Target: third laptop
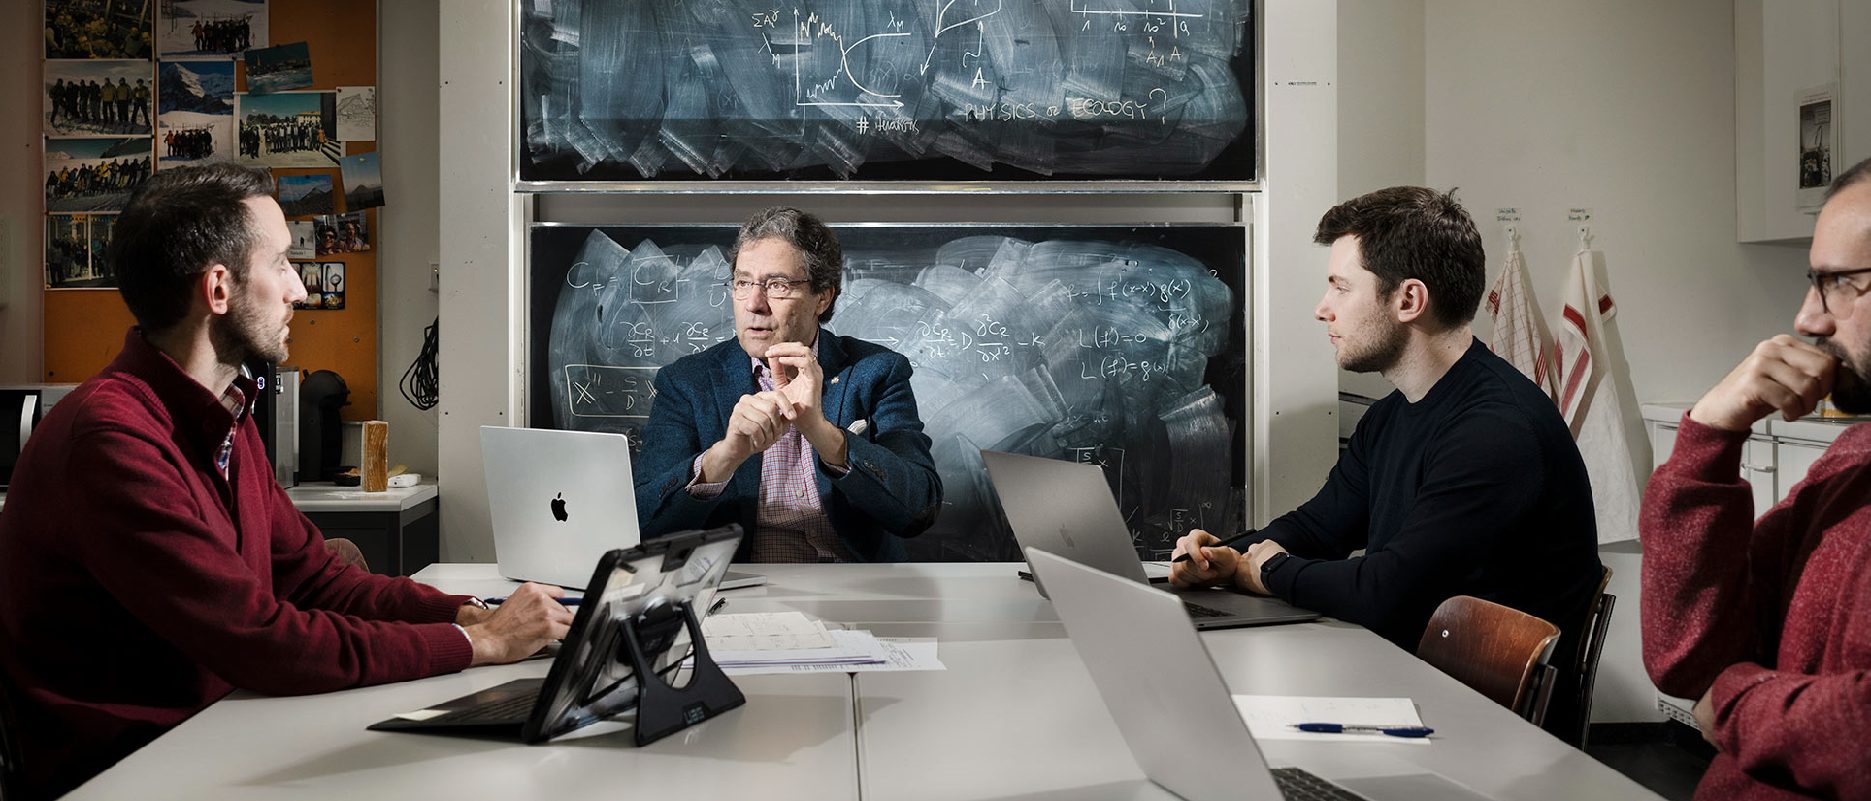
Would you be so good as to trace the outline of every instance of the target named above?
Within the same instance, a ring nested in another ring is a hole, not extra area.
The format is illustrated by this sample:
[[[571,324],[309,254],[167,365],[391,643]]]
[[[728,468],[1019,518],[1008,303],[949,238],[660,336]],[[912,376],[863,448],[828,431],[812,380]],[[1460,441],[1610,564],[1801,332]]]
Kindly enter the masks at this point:
[[[1132,539],[1100,466],[983,450],[982,458],[1013,533],[1021,549],[1037,548],[1139,583],[1149,583]],[[1198,630],[1300,622],[1316,619],[1319,615],[1273,598],[1246,595],[1216,588],[1177,590]]]

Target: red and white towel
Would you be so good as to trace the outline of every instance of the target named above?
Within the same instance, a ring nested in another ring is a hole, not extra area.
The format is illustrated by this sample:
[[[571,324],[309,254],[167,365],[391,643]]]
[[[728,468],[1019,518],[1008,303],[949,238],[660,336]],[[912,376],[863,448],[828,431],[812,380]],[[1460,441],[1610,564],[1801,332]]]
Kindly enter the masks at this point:
[[[1494,322],[1491,349],[1527,376],[1551,397],[1556,397],[1557,349],[1544,320],[1528,289],[1525,262],[1516,242],[1509,250],[1502,272],[1486,299],[1486,307]]]
[[[1627,421],[1637,417],[1633,408],[1628,416],[1621,398],[1635,398],[1631,392],[1620,392],[1618,376],[1609,369],[1607,327],[1617,311],[1612,296],[1597,285],[1596,265],[1603,255],[1594,249],[1578,251],[1563,293],[1564,304],[1558,336],[1557,404],[1573,433],[1590,474],[1600,544],[1636,538],[1641,489],[1634,463],[1637,457],[1627,433]]]

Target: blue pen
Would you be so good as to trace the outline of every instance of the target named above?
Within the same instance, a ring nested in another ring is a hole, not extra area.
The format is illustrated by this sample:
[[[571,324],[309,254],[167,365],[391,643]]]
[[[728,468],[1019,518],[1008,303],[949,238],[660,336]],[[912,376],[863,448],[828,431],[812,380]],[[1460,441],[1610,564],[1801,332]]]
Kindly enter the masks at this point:
[[[568,596],[555,599],[565,606],[578,606],[581,602],[583,598],[574,596]],[[490,605],[498,605],[507,600],[506,596],[483,597],[483,602]]]
[[[1377,732],[1391,736],[1407,738],[1423,738],[1433,733],[1434,729],[1424,726],[1394,726],[1360,725],[1314,722],[1293,724],[1299,731],[1318,733]]]

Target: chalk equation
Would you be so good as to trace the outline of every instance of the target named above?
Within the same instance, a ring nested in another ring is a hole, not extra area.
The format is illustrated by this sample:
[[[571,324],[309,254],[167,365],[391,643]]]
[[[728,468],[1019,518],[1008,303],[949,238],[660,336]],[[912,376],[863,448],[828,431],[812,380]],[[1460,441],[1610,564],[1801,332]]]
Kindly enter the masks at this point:
[[[619,0],[522,0],[521,43],[521,176],[525,180],[798,179],[952,180],[959,166],[988,181],[1090,178],[1253,180],[1251,0],[828,0],[782,3],[767,0],[673,0],[652,5]]]

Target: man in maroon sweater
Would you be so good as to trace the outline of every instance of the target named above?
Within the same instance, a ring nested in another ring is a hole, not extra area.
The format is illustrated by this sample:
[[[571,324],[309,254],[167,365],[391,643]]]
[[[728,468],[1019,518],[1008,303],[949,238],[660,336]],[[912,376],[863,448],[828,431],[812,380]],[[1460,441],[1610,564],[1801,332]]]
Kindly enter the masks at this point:
[[[1871,160],[1838,177],[1817,220],[1810,256],[1812,285],[1796,318],[1796,330],[1814,343],[1783,335],[1766,341],[1685,414],[1670,460],[1653,474],[1646,492],[1640,524],[1645,550],[1642,596],[1644,656],[1651,677],[1665,693],[1699,699],[1695,718],[1718,753],[1696,793],[1698,799],[1871,799],[1871,424],[1848,427],[1784,500],[1754,521],[1750,487],[1737,476],[1750,425],[1775,412],[1790,420],[1810,413],[1828,392],[1840,410],[1871,413]]]
[[[250,407],[261,387],[239,373],[247,359],[284,360],[291,306],[305,291],[286,255],[290,236],[265,174],[229,165],[163,170],[142,186],[119,217],[110,256],[123,298],[138,321],[114,362],[57,404],[38,427],[19,459],[0,522],[0,674],[21,745],[21,777],[29,798],[62,794],[237,688],[277,694],[313,693],[455,672],[474,664],[515,661],[566,633],[572,616],[545,588],[526,584],[495,612],[404,579],[369,574],[326,553],[321,535],[276,485]]]

